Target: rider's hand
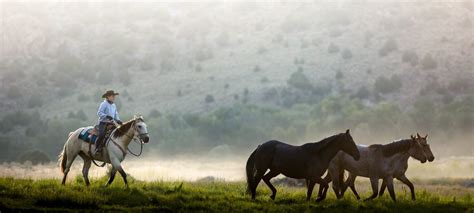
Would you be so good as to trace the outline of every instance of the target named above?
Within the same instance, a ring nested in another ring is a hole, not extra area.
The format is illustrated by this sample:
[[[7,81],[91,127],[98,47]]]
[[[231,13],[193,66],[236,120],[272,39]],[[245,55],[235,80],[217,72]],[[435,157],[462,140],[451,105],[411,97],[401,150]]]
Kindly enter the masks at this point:
[[[120,120],[115,121],[120,125],[122,125],[124,123]]]

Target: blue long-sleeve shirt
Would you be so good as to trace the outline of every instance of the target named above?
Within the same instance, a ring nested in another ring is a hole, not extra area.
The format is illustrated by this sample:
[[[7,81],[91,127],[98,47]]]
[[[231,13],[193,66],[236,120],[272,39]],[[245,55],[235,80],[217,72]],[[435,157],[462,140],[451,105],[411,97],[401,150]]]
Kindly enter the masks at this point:
[[[99,118],[99,122],[107,121],[106,116],[110,116],[111,117],[115,120],[120,120],[116,106],[114,103],[110,104],[107,100],[104,100],[100,105],[97,114]]]

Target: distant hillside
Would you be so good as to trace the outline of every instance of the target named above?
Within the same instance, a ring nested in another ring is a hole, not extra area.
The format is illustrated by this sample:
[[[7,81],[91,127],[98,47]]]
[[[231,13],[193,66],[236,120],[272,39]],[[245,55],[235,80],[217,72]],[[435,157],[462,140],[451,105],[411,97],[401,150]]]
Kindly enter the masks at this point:
[[[2,112],[25,107],[38,108],[44,117],[65,116],[80,109],[84,110],[89,119],[93,119],[100,93],[109,87],[126,94],[120,96],[122,112],[147,114],[152,110],[186,112],[205,112],[220,106],[227,106],[243,101],[266,105],[282,105],[272,95],[281,95],[293,73],[300,70],[323,96],[331,94],[355,94],[359,89],[369,103],[385,99],[396,100],[402,105],[408,104],[425,92],[456,96],[473,92],[473,62],[474,54],[472,2],[431,4],[427,1],[408,3],[300,3],[294,4],[262,3],[204,3],[149,4],[107,3],[74,4],[66,3],[30,4],[2,2],[2,39],[0,75],[2,82],[0,93],[0,108]],[[379,88],[394,79],[402,84],[393,88]],[[212,96],[213,100],[206,103],[206,95]],[[379,77],[379,87],[375,86]]]

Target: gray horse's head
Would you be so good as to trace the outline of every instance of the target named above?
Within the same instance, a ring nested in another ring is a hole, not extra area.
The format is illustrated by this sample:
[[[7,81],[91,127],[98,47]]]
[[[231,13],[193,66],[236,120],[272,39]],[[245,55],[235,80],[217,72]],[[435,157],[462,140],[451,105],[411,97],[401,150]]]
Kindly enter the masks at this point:
[[[354,160],[358,161],[360,157],[360,154],[358,149],[351,135],[350,136],[350,131],[348,128],[345,133],[342,133],[342,137],[344,137],[343,141],[342,150],[353,157],[354,159]]]
[[[148,143],[149,141],[149,135],[147,130],[147,126],[142,116],[134,116],[134,123],[135,135],[138,136],[139,139],[145,143]]]
[[[430,148],[430,146],[427,141],[428,134],[425,134],[427,135],[423,137],[418,134],[420,133],[417,133],[417,135],[416,139],[420,144],[421,145],[426,156],[429,162],[435,161],[434,160],[435,158]]]
[[[410,147],[408,151],[409,155],[422,163],[425,163],[427,160],[427,158],[422,146],[418,141],[417,138],[412,135],[411,136]]]

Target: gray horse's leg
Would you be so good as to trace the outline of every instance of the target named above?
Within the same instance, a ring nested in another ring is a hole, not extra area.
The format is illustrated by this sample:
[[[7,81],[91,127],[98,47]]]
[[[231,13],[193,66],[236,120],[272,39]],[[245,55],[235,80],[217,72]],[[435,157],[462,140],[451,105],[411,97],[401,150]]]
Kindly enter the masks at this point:
[[[396,178],[405,184],[410,188],[412,200],[416,200],[415,195],[414,185],[411,182],[405,175],[403,175],[399,177]]]
[[[116,170],[113,166],[110,173],[110,175],[109,179],[106,185],[107,186],[109,186],[114,180],[117,170],[117,168]]]
[[[393,201],[397,201],[396,200],[394,189],[393,182],[393,177],[388,177],[386,178],[385,178],[387,186],[387,188],[391,197]]]
[[[66,185],[65,184],[67,177],[68,173],[70,170],[70,168],[72,164],[77,156],[77,154],[72,154],[74,155],[67,155],[67,160],[64,170],[63,174],[64,173],[62,181],[62,185]]]
[[[316,201],[319,202],[325,199],[327,194],[327,191],[329,187],[325,187],[322,185],[320,185],[319,188],[318,197]],[[330,173],[328,172],[326,176],[325,176],[323,180],[327,183],[330,183],[332,181]]]
[[[84,163],[82,172],[83,176],[83,177],[85,181],[86,186],[89,186],[90,184],[90,182],[88,176],[89,170],[91,166],[91,160],[89,159],[84,159]]]
[[[370,180],[373,193],[369,198],[365,199],[365,201],[370,200],[371,200],[377,197],[378,193],[378,178],[376,177],[371,177]]]
[[[350,173],[350,174],[347,181],[346,182],[346,183],[343,188],[341,193],[343,196],[345,192],[345,190],[346,192],[348,185],[358,200],[360,199],[360,197],[358,193],[355,188],[355,180],[357,176]]]
[[[267,185],[271,190],[272,191],[272,195],[269,197],[273,200],[275,199],[276,193],[276,188],[271,184],[270,179],[278,175],[280,173],[276,172],[273,172],[271,169],[267,174],[262,177],[264,178],[262,178]]]

